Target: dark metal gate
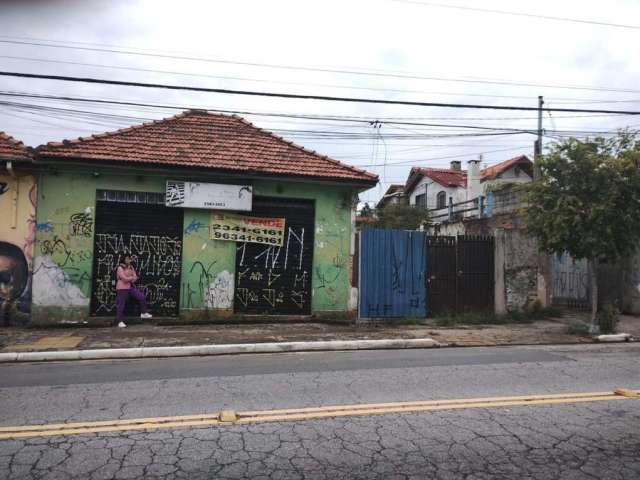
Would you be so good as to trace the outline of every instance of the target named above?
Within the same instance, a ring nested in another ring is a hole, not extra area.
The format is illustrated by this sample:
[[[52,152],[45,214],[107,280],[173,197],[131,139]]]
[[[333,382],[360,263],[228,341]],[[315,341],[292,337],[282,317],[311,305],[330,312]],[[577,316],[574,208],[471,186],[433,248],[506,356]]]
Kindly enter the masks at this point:
[[[494,237],[482,236],[437,236],[427,238],[427,302],[428,310],[431,315],[472,310],[492,310],[494,305]]]
[[[587,310],[591,308],[591,286],[587,261],[583,259],[579,260],[575,260],[567,253],[551,256],[552,294],[551,296],[552,304],[556,306]]]
[[[183,212],[181,208],[168,208],[164,206],[164,194],[140,192],[121,192],[99,191],[96,206],[96,216],[93,263],[93,277],[91,303],[91,316],[115,316],[115,274],[123,253],[130,253],[139,278],[136,286],[145,293],[152,313],[159,316],[178,316],[182,246]],[[139,307],[136,302],[128,302],[124,315],[133,315],[139,313]]]
[[[234,311],[238,313],[277,315],[311,315],[311,287],[314,235],[314,202],[305,200],[258,197],[254,197],[252,211],[249,215],[260,217],[285,218],[285,233],[282,247],[247,242],[238,244],[236,256]]]
[[[427,301],[428,311],[430,315],[456,310],[457,300],[457,284],[456,237],[440,236],[434,237],[427,237],[427,258],[428,264],[426,265],[427,277]]]

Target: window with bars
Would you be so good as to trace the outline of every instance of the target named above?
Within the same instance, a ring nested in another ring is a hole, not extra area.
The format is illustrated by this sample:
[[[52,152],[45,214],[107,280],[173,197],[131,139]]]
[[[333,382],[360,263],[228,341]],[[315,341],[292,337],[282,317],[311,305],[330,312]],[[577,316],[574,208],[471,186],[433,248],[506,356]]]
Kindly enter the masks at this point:
[[[108,190],[97,190],[96,195],[96,200],[99,201],[126,203],[137,203],[159,205],[165,205],[165,193],[147,192],[120,191]]]

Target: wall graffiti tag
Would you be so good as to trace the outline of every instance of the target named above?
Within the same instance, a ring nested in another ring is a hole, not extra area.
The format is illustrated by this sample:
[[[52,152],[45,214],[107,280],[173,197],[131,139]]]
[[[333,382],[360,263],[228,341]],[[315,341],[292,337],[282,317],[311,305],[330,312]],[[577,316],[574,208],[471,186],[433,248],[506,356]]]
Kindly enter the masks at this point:
[[[297,210],[289,209],[287,205],[273,200],[260,200],[255,201],[253,215],[258,216],[268,213],[270,217],[276,216],[285,218],[282,246],[253,243],[238,243],[236,250],[236,268],[234,310],[239,313],[305,315],[311,313],[311,299],[313,240],[313,205],[302,204]]]
[[[132,262],[141,279],[136,286],[145,293],[148,303],[162,314],[163,306],[169,298],[173,300],[173,285],[180,279],[182,240],[177,237],[155,235],[133,234],[122,233],[118,234],[102,234],[96,234],[94,257],[94,271],[97,279],[96,284],[98,288],[94,290],[93,300],[96,314],[112,314],[115,310],[115,272],[122,259],[122,254],[126,252],[132,255]]]
[[[146,295],[147,301],[153,313],[160,316],[176,316],[178,312],[178,305],[182,255],[182,211],[167,208],[163,206],[139,204],[119,204],[108,202],[97,202],[93,260],[93,285],[91,301],[91,314],[97,316],[110,316],[115,314],[115,273],[124,253],[131,254],[133,264],[139,276],[139,280],[136,285]],[[133,315],[138,307],[133,301],[125,309],[125,315]]]
[[[93,219],[90,212],[79,212],[71,215],[69,219],[69,225],[70,229],[69,234],[72,236],[76,236],[91,237],[93,230]]]

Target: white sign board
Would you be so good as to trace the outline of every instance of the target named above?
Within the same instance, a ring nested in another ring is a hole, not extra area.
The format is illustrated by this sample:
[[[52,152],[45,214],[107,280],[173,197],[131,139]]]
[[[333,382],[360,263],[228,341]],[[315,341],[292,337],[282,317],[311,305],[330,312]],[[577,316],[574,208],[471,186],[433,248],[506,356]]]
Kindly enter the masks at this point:
[[[165,205],[170,207],[246,211],[251,211],[252,207],[252,186],[176,181],[167,180],[166,189]]]

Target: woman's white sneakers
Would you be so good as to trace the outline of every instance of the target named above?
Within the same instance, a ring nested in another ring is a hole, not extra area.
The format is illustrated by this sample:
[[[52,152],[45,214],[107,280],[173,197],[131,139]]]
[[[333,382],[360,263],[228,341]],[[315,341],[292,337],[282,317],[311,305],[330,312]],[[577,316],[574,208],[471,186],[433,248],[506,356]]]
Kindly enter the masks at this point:
[[[152,314],[148,313],[143,313],[139,316],[143,319],[149,319],[153,318]],[[120,328],[124,328],[128,326],[122,321],[120,322],[119,322],[117,326]]]

